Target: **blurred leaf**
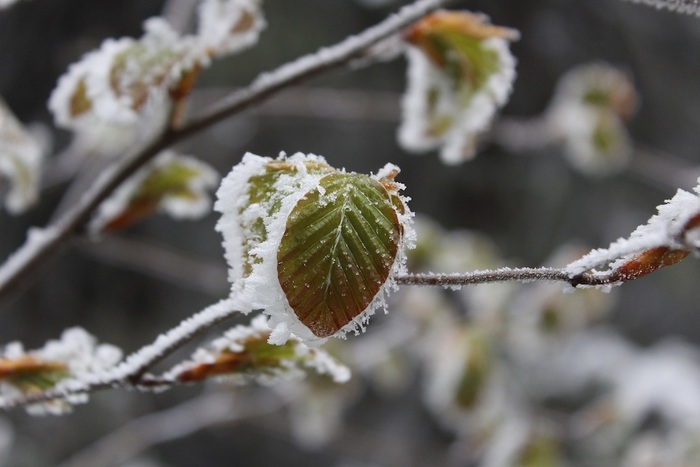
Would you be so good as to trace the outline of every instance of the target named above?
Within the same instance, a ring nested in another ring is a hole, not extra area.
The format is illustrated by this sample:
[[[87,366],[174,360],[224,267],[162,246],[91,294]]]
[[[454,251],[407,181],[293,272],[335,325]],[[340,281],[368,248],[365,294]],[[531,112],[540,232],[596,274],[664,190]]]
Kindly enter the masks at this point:
[[[50,388],[54,386],[60,381],[68,376],[68,369],[65,363],[46,361],[30,356],[24,356],[16,359],[0,359],[0,380],[4,380],[24,392],[35,391],[42,391]]]

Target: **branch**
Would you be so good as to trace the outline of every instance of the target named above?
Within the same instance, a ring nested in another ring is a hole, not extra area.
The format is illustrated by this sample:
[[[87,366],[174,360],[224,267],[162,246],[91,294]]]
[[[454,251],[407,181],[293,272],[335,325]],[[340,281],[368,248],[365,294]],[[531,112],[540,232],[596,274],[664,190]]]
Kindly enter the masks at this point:
[[[49,258],[58,252],[70,238],[81,230],[94,211],[117,187],[137,170],[164,149],[197,133],[260,102],[286,88],[332,69],[352,62],[375,44],[397,32],[434,10],[446,4],[451,0],[419,0],[356,36],[352,36],[331,47],[321,49],[315,53],[301,57],[274,70],[260,75],[246,88],[232,94],[197,118],[177,129],[166,129],[142,146],[125,155],[117,165],[97,180],[76,206],[59,219],[43,229],[36,229],[29,234],[27,240],[0,268],[0,299],[6,298],[22,284],[26,284],[33,273]]]
[[[121,363],[112,369],[92,377],[79,380],[70,380],[62,382],[55,388],[39,393],[26,394],[16,397],[0,398],[0,409],[5,409],[58,399],[73,395],[90,393],[109,388],[133,388],[149,390],[166,388],[170,386],[183,383],[157,378],[147,374],[147,371],[176,350],[221,322],[239,313],[231,307],[229,300],[223,300],[182,321],[179,325],[167,332],[158,336],[154,342],[133,353]]]
[[[152,446],[182,438],[200,430],[218,425],[233,423],[276,412],[291,402],[291,398],[268,393],[242,395],[232,392],[216,392],[202,395],[175,407],[147,415],[129,422],[122,427],[78,453],[60,465],[62,467],[90,466],[94,467],[105,466],[112,466],[116,463],[125,462]]]
[[[439,273],[409,274],[398,276],[394,279],[397,284],[402,285],[437,286],[449,288],[488,283],[507,282],[517,281],[522,282],[545,281],[565,282],[574,287],[581,286],[599,286],[610,285],[620,281],[611,273],[597,274],[593,275],[588,273],[573,273],[568,269],[544,268],[501,268],[494,270],[483,270],[464,273]]]
[[[679,13],[700,16],[700,0],[625,0],[625,1],[644,4],[655,7],[658,9],[665,9]]]
[[[82,380],[74,380],[62,382],[55,388],[39,393],[32,393],[10,398],[0,398],[0,410],[63,398],[73,395],[90,393],[109,388],[133,388],[145,390],[163,389],[186,383],[152,375],[147,373],[151,368],[179,348],[219,323],[237,314],[232,308],[230,299],[226,299],[203,310],[182,322],[177,326],[166,333],[161,335],[152,343],[135,352],[114,368],[96,376]],[[443,273],[407,274],[395,277],[394,281],[401,285],[419,285],[438,286],[452,288],[476,284],[518,281],[522,282],[545,281],[565,282],[574,287],[584,286],[588,287],[613,285],[632,280],[637,277],[623,277],[615,270],[603,273],[575,272],[572,267],[562,269],[550,268],[506,268],[450,274]]]

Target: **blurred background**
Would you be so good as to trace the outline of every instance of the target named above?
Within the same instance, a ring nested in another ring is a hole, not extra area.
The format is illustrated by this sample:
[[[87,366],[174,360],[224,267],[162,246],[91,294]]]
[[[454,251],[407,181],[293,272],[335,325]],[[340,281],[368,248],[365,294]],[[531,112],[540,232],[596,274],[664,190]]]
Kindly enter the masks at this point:
[[[436,223],[437,237],[459,231],[482,242],[495,258],[487,265],[536,266],[550,264],[561,246],[603,247],[646,221],[679,188],[691,190],[700,171],[700,86],[700,23],[698,19],[616,0],[493,0],[455,2],[455,6],[488,14],[493,23],[520,30],[522,38],[511,47],[518,61],[518,78],[502,118],[534,118],[545,112],[560,76],[577,65],[605,61],[630,74],[638,91],[639,110],[628,126],[636,151],[629,168],[610,177],[590,177],[573,170],[555,146],[525,153],[510,152],[486,136],[476,159],[455,168],[441,164],[436,154],[408,155],[395,143],[406,67],[404,58],[353,71],[338,70],[289,89],[260,107],[226,121],[177,147],[206,160],[224,176],[246,151],[272,158],[282,151],[320,154],[334,166],[368,174],[390,161],[400,166],[412,210]],[[300,388],[241,390],[214,384],[180,388],[158,395],[111,391],[93,395],[90,403],[61,418],[34,418],[19,410],[1,416],[0,430],[9,433],[3,461],[12,466],[56,465],[83,451],[98,457],[75,457],[76,465],[99,465],[98,458],[118,465],[189,466],[202,465],[377,466],[488,465],[488,456],[454,454],[469,429],[455,429],[422,403],[426,389],[425,358],[404,357],[380,372],[405,366],[401,384],[386,390],[363,365],[338,400],[316,410],[338,413],[338,423],[323,441],[303,437],[315,425],[299,422]],[[80,325],[99,338],[131,352],[188,316],[228,294],[225,264],[214,213],[192,223],[157,215],[127,231],[95,241],[78,239],[13,300],[0,304],[0,342],[22,341],[29,350],[58,337],[63,329]],[[20,2],[0,14],[0,94],[23,123],[43,123],[52,133],[53,154],[62,152],[71,136],[54,129],[45,103],[59,76],[75,61],[109,37],[140,36],[142,21],[163,11],[163,0],[35,0]],[[359,0],[265,0],[264,11],[268,25],[257,47],[216,63],[203,74],[192,97],[193,113],[264,71],[373,25],[406,2]],[[700,262],[693,258],[620,288],[594,304],[596,318],[575,326],[568,335],[593,327],[611,332],[640,352],[670,340],[683,342],[696,365],[695,345],[700,344]],[[27,227],[46,225],[61,202],[67,183],[56,183],[44,190],[39,206],[17,218],[0,211],[0,257],[5,258],[24,241]],[[105,438],[128,453],[136,443],[127,436],[106,438],[117,430],[140,432],[129,422],[153,413],[161,415],[147,431],[158,434],[130,459],[120,459],[111,450],[82,451]],[[560,460],[532,465],[619,465],[619,449],[598,458],[578,451],[576,440],[566,436],[556,442]],[[572,403],[552,404],[537,395],[524,397],[555,423],[567,423],[591,397],[578,395]],[[478,318],[477,301],[467,291],[436,293],[466,324]],[[366,336],[351,337],[347,345],[360,348],[393,323],[401,316],[402,293],[388,315],[375,315]],[[224,392],[232,416],[204,416],[199,427],[192,413],[226,412],[211,405]],[[517,315],[517,300],[497,305]],[[418,343],[402,342],[407,354],[417,352]],[[690,395],[688,404],[700,405],[700,393]],[[467,257],[482,247],[466,244]],[[340,354],[354,355],[360,351],[340,349]],[[180,406],[202,400],[202,406]],[[525,382],[523,392],[537,387]],[[492,451],[480,446],[471,453]],[[442,263],[426,263],[435,271]],[[551,344],[566,347],[567,339]]]

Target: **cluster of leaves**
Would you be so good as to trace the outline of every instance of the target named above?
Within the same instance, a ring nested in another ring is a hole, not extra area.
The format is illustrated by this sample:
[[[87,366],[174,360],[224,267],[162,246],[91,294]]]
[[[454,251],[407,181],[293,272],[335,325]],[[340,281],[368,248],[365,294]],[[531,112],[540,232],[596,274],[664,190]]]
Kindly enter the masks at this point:
[[[42,404],[29,406],[35,411],[62,412],[94,388],[112,385],[163,387],[224,377],[239,384],[274,382],[313,371],[341,384],[349,380],[350,370],[318,347],[330,338],[363,332],[370,316],[385,305],[400,276],[406,276],[407,250],[419,243],[410,260],[413,271],[446,269],[450,272],[501,267],[495,247],[477,234],[447,233],[427,222],[420,222],[418,241],[396,166],[390,163],[371,176],[333,168],[323,157],[299,153],[274,159],[247,154],[221,182],[215,209],[222,214],[216,230],[222,232],[231,285],[230,297],[188,320],[122,362],[119,349],[99,344],[82,330],[74,329],[40,349],[26,353],[19,342],[8,345],[0,358],[0,402],[8,404],[49,394]],[[424,373],[425,405],[469,452],[455,451],[459,461],[495,465],[562,465],[570,445],[592,445],[591,455],[631,462],[650,441],[635,434],[652,409],[659,410],[685,448],[672,453],[692,462],[700,431],[682,424],[677,408],[695,410],[697,404],[669,401],[666,387],[649,385],[649,375],[661,365],[681,368],[665,381],[688,386],[691,396],[700,395],[688,378],[700,378],[700,370],[677,351],[639,351],[618,336],[602,335],[589,329],[609,309],[610,297],[588,289],[566,297],[551,283],[527,287],[499,284],[487,289],[459,291],[451,302],[435,291],[406,292],[395,300],[400,311],[389,325],[401,332],[380,330],[373,352],[356,359],[350,355],[367,345],[336,341],[328,345],[378,384],[386,384],[370,361],[410,361]],[[202,0],[196,34],[182,35],[160,17],[146,21],[141,39],[108,40],[73,66],[61,79],[49,102],[58,126],[74,131],[77,149],[114,159],[133,144],[178,127],[181,108],[199,73],[213,59],[253,46],[265,24],[258,0]],[[406,149],[418,152],[438,149],[444,162],[454,164],[470,159],[499,109],[507,102],[515,75],[515,60],[508,50],[518,31],[489,24],[486,16],[465,12],[437,11],[401,32],[409,67],[399,141]],[[599,64],[575,69],[564,77],[544,118],[550,138],[562,146],[575,168],[594,175],[607,174],[624,168],[633,150],[624,125],[636,109],[636,93],[628,75]],[[678,262],[700,249],[700,186],[692,193],[681,190],[645,225],[605,249],[595,250],[559,270],[570,285],[606,287],[627,282]],[[159,210],[177,217],[199,217],[210,210],[207,192],[220,180],[211,167],[193,157],[164,150],[101,204],[91,226],[94,233],[122,229]],[[5,202],[10,211],[22,211],[36,198],[40,148],[0,101],[0,171],[12,184]],[[147,373],[152,365],[194,334],[235,313],[263,312],[248,325],[237,326],[158,378]],[[537,410],[560,398],[575,400],[574,417],[564,422],[616,433],[602,446],[588,430],[579,440],[564,435],[577,427],[565,426]],[[585,367],[583,357],[600,358],[599,346],[630,367],[638,388],[614,373],[613,366]],[[591,383],[601,385],[594,400],[578,397]],[[570,385],[544,385],[564,373],[569,368]],[[668,437],[655,427],[647,433],[654,444]],[[470,319],[458,316],[460,306],[470,311]]]

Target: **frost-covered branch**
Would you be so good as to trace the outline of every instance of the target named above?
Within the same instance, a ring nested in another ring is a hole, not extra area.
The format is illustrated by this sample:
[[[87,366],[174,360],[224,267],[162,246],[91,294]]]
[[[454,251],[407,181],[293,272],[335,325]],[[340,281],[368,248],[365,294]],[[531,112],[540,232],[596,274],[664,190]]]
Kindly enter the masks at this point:
[[[146,374],[151,368],[174,351],[209,329],[226,319],[239,313],[230,307],[230,301],[224,300],[205,309],[181,322],[178,326],[159,336],[154,342],[139,349],[113,368],[78,379],[69,379],[60,382],[51,389],[41,392],[32,392],[14,397],[5,396],[0,398],[0,409],[4,409],[64,398],[71,396],[85,394],[108,388],[121,387],[150,389],[167,387],[179,383],[175,381],[166,381]]]
[[[652,6],[658,9],[665,9],[683,14],[700,15],[700,0],[624,0],[629,2],[645,4],[646,5]]]
[[[572,283],[573,278],[565,269],[541,268],[501,268],[493,270],[483,270],[464,273],[455,273],[451,274],[437,273],[408,274],[399,276],[395,279],[398,284],[405,285],[418,285],[447,287],[451,288],[477,284],[518,281],[522,282],[543,281],[555,281]]]
[[[50,257],[57,253],[73,235],[80,232],[99,205],[129,177],[164,149],[252,106],[275,94],[281,90],[329,70],[352,62],[375,44],[400,30],[435,9],[447,4],[450,0],[419,0],[358,35],[350,37],[333,46],[321,49],[315,53],[301,57],[270,72],[261,74],[250,86],[234,93],[193,120],[177,129],[164,128],[143,145],[135,148],[123,157],[115,167],[97,180],[75,207],[58,220],[44,228],[31,231],[26,241],[0,268],[0,298],[4,298],[28,282],[30,277]]]
[[[252,106],[284,88],[315,76],[328,70],[347,64],[360,57],[374,45],[436,9],[449,3],[451,0],[420,0],[407,6],[377,25],[366,30],[360,34],[349,37],[334,46],[323,48],[312,54],[303,56],[268,73],[261,74],[249,87],[240,90],[225,98],[212,108],[185,125],[176,132],[177,138],[183,138],[199,131]]]

